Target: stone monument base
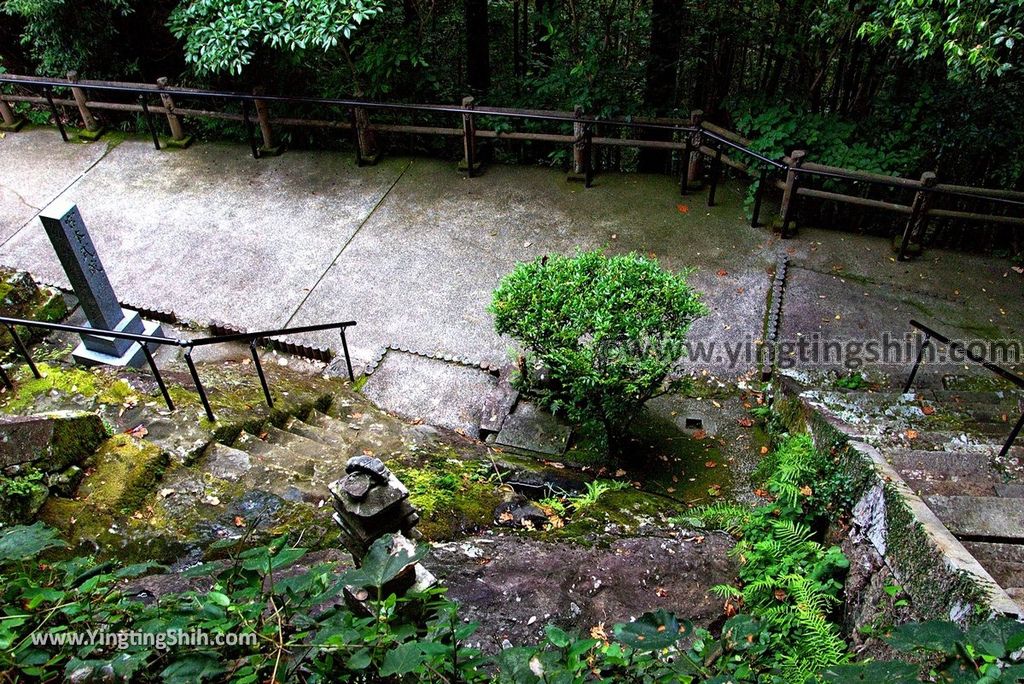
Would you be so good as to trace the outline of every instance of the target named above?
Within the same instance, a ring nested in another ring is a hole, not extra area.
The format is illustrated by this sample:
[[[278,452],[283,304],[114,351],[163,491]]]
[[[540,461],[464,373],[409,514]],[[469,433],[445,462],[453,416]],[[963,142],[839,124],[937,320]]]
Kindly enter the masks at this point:
[[[120,340],[97,333],[88,336],[89,340],[79,344],[71,354],[75,362],[85,366],[104,365],[139,368],[146,364],[146,359],[141,343],[127,340]],[[142,327],[137,333],[149,336],[163,336],[161,323],[139,319]],[[138,317],[138,312],[126,312],[126,317],[116,329],[123,330],[126,322]],[[101,350],[103,345],[97,345],[96,342],[106,342],[112,348],[108,351]],[[122,342],[117,346],[124,349],[120,354],[115,353],[114,342]]]

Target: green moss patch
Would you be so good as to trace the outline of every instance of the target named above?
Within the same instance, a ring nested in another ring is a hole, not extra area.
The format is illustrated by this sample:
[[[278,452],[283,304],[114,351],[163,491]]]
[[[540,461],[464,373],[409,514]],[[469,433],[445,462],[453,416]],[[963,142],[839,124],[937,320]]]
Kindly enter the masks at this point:
[[[120,434],[111,438],[96,454],[86,475],[78,489],[77,498],[100,510],[112,512],[129,512],[140,506],[154,487],[168,464],[168,455],[151,443],[135,439],[128,435]]]
[[[388,466],[410,491],[409,502],[420,511],[421,521],[417,528],[428,540],[445,540],[486,527],[493,522],[494,510],[503,500],[493,485],[482,478],[480,463],[461,459],[450,449],[443,449],[427,455],[416,464],[389,462]]]

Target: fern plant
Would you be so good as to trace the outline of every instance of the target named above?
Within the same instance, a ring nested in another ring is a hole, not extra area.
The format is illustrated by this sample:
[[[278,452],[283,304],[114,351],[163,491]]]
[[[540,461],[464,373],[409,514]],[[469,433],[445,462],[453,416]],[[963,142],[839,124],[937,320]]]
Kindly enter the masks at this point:
[[[775,499],[770,503],[753,509],[736,503],[724,502],[692,509],[675,521],[690,526],[725,530],[738,539],[730,553],[740,564],[737,584],[716,585],[712,590],[716,595],[742,603],[744,609],[767,626],[776,660],[775,667],[784,681],[803,684],[829,668],[849,661],[847,647],[830,616],[841,600],[841,577],[849,562],[837,547],[826,547],[817,540],[810,523],[819,512],[813,501],[815,483],[825,470],[826,461],[816,451],[810,438],[805,435],[786,435],[766,460],[770,465],[765,486]]]

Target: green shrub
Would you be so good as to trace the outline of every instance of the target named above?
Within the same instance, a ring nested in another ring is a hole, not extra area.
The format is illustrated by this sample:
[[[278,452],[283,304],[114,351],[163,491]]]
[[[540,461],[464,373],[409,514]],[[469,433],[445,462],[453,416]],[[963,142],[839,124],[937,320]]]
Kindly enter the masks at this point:
[[[626,427],[648,400],[680,384],[679,380],[665,382],[685,354],[684,342],[691,323],[708,311],[688,282],[685,274],[674,274],[662,269],[655,260],[635,254],[608,257],[598,250],[569,256],[551,255],[518,266],[498,285],[489,310],[494,314],[497,332],[511,336],[526,349],[527,363],[522,385],[556,414],[564,414],[579,424],[595,418],[603,423],[613,444],[624,435]],[[535,369],[538,364],[550,372],[550,379],[539,383]]]

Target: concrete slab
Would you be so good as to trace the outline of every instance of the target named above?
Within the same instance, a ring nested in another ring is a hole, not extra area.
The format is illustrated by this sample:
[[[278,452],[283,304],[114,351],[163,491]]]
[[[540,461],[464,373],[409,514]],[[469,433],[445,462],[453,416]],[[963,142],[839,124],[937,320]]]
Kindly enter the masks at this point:
[[[992,497],[942,496],[931,496],[924,499],[933,512],[954,535],[976,538],[993,538],[1003,540],[1024,540],[1024,499]]]
[[[408,162],[389,159],[372,168],[357,168],[347,155],[297,151],[278,158],[253,160],[240,145],[203,144],[178,151],[156,153],[146,140],[127,140],[109,152],[105,159],[61,196],[77,203],[120,299],[152,309],[172,310],[181,318],[207,322],[213,318],[251,329],[276,327],[287,321],[354,233],[401,174]],[[0,263],[26,269],[42,280],[63,286],[68,284],[41,226],[30,223],[0,249]],[[57,145],[53,143],[27,156],[48,158]],[[337,306],[325,320],[344,316],[345,306]]]
[[[547,254],[605,247],[610,254],[635,251],[657,257],[666,268],[677,270],[699,266],[691,281],[704,295],[713,313],[695,325],[691,337],[711,342],[759,339],[775,239],[762,230],[750,229],[743,220],[740,193],[720,190],[721,205],[707,210],[699,197],[680,198],[671,177],[603,174],[590,190],[566,182],[563,174],[543,168],[492,166],[480,177],[465,180],[446,162],[417,159],[330,269],[291,322],[304,325],[350,313],[359,323],[349,342],[357,359],[371,358],[374,347],[390,341],[423,351],[449,350],[497,364],[507,360],[512,341],[499,338],[486,311],[492,291],[517,262]],[[739,376],[754,367],[744,361],[729,370],[723,358],[695,365]],[[316,343],[337,345],[331,334],[316,337]]]
[[[109,148],[105,142],[83,144],[62,142],[56,129],[28,127],[17,133],[0,134],[0,243],[6,241],[31,220],[44,207],[102,158]]]
[[[565,452],[572,429],[563,421],[542,410],[530,401],[520,401],[512,412],[506,419],[494,442],[496,446],[538,454],[553,456],[561,456]]]
[[[483,400],[496,386],[497,378],[483,370],[405,352],[389,350],[366,383],[363,392],[370,400],[385,410],[406,419],[422,421],[429,424],[447,428],[475,438],[478,432]]]
[[[909,319],[914,318],[957,340],[1019,339],[1024,330],[1024,275],[1013,270],[1006,259],[928,248],[923,257],[907,262],[896,262],[886,239],[817,229],[800,229],[799,237],[788,245],[791,267],[787,281],[782,331],[783,339],[796,340],[798,333],[806,337],[816,333],[826,340],[861,340],[877,338],[886,331],[899,340],[910,330]],[[918,386],[937,385],[945,373],[993,377],[973,364],[923,365]],[[904,379],[913,363],[912,359],[902,363],[875,366],[874,370]],[[843,371],[841,363],[822,364],[821,369]]]

